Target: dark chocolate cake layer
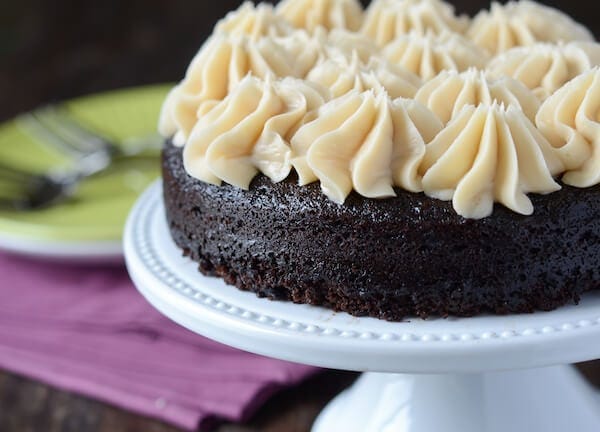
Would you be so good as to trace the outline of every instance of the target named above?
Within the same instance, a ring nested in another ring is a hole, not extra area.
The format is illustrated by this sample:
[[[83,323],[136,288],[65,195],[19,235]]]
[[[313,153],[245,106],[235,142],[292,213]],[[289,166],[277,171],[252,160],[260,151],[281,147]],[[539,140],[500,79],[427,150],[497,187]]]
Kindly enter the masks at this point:
[[[256,176],[248,192],[229,185],[214,186],[192,178],[184,171],[181,150],[167,143],[163,155],[164,198],[170,231],[177,245],[198,264],[202,273],[223,278],[228,283],[268,298],[320,305],[360,316],[365,315],[398,321],[409,316],[470,316],[487,312],[502,314],[547,310],[578,301],[582,292],[600,288],[600,186],[586,189],[564,187],[561,191],[547,195],[531,195],[535,210],[533,216],[521,216],[497,204],[492,216],[479,220],[465,219],[455,213],[452,204],[397,189],[398,197],[384,200],[366,199],[353,192],[342,206],[323,196],[318,183],[298,187],[295,175],[280,183],[273,183],[263,175]]]

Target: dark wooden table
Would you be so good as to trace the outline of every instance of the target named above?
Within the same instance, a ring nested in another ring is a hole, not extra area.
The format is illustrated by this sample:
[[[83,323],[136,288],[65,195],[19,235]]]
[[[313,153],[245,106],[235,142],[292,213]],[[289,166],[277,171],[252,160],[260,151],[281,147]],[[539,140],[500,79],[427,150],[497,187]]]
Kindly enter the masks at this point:
[[[74,394],[54,389],[37,382],[10,374],[0,372],[0,431],[7,432],[178,432],[178,429]],[[249,422],[242,424],[223,424],[214,426],[214,432],[308,432],[316,416],[329,400],[353,382],[357,375],[353,373],[336,371],[327,371],[296,387],[285,390],[272,397]],[[595,385],[600,388],[600,365],[596,361],[579,365],[579,369]]]
[[[110,89],[159,82],[172,82],[181,78],[185,68],[218,17],[240,4],[240,0],[199,1],[127,0],[83,1],[79,0],[21,0],[0,2],[0,121],[41,104]],[[122,432],[126,431],[173,432],[177,429],[80,396],[54,389],[35,381],[0,371],[0,432]],[[317,413],[330,399],[354,380],[357,375],[345,372],[328,371],[299,386],[276,395],[245,425],[220,425],[216,430],[220,432],[249,431],[307,432]],[[573,0],[548,0],[553,4],[568,10],[576,17],[598,33],[596,15],[587,13],[589,2]],[[488,0],[460,0],[454,3],[463,11],[473,11],[488,5]],[[587,363],[580,368],[594,383],[600,383],[600,363]]]
[[[179,432],[177,428],[111,407],[102,403],[70,393],[54,389],[37,382],[11,374],[0,372],[0,431],[9,432]],[[271,398],[250,421],[242,425],[227,424],[215,425],[217,432],[307,432],[317,414],[330,399],[354,381],[356,374],[347,372],[327,371],[293,388],[282,391]]]

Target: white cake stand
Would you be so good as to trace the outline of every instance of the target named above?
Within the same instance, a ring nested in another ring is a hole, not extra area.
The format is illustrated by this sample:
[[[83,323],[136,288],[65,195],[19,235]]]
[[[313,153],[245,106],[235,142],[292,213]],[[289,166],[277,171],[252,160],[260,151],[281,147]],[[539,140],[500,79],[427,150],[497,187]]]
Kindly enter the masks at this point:
[[[413,320],[395,323],[368,318],[358,318],[317,307],[265,300],[227,285],[219,279],[203,277],[196,269],[196,264],[183,257],[170,238],[164,216],[160,184],[154,184],[141,198],[130,215],[125,234],[125,256],[131,276],[139,290],[159,311],[192,331],[234,347],[264,355],[306,364],[365,372],[353,387],[334,400],[319,417],[313,430],[319,432],[348,431],[423,432],[600,432],[600,397],[568,364],[600,357],[600,294],[586,295],[579,306],[567,306],[554,312],[499,317],[487,316],[464,319]]]

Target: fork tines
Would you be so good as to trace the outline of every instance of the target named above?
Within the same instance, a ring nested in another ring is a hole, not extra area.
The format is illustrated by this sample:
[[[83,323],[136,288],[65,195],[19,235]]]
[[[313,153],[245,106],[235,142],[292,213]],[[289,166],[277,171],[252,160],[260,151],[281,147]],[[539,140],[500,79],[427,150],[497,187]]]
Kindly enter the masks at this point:
[[[27,133],[42,143],[51,145],[60,151],[65,152],[71,156],[77,158],[95,153],[105,153],[112,154],[116,147],[114,143],[108,139],[92,132],[75,121],[64,108],[49,105],[19,116],[16,120],[18,125]]]

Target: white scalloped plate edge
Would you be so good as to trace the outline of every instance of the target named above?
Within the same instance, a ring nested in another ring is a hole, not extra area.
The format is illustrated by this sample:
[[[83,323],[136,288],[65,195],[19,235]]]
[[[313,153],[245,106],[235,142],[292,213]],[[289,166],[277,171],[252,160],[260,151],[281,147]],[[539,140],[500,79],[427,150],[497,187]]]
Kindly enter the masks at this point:
[[[547,366],[600,358],[600,293],[586,294],[579,306],[566,306],[552,312],[539,312],[534,314],[425,320],[413,319],[406,322],[388,322],[371,318],[359,318],[318,307],[266,300],[227,285],[221,279],[206,277],[199,273],[195,263],[183,256],[170,237],[164,214],[160,181],[156,182],[140,198],[132,210],[126,225],[124,241],[125,258],[131,277],[142,294],[160,311],[178,323],[202,335],[241,349],[287,360],[333,368],[390,372],[421,372],[425,373],[476,372]]]

